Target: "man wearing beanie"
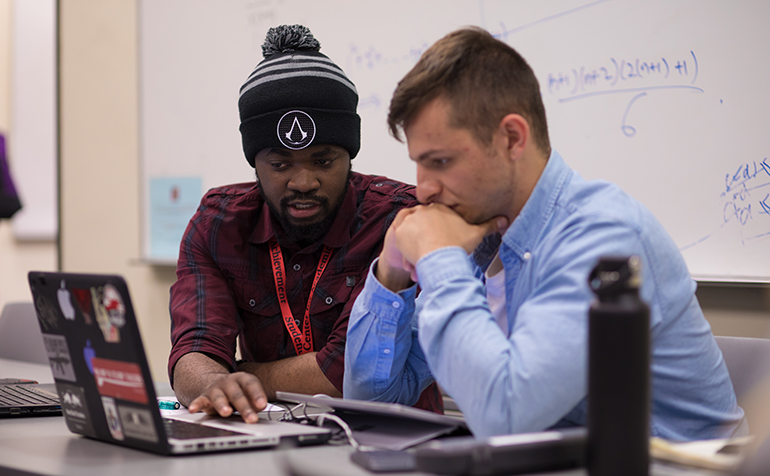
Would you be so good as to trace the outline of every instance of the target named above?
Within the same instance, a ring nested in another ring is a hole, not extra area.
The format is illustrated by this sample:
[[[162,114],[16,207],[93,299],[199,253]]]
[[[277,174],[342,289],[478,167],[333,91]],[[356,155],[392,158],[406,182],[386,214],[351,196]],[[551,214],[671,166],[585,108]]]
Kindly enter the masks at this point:
[[[247,161],[255,168],[257,182],[218,187],[207,192],[183,236],[177,268],[177,282],[172,286],[170,303],[172,348],[169,359],[169,376],[178,399],[191,410],[228,416],[236,409],[247,422],[257,422],[257,414],[278,390],[341,397],[348,316],[363,285],[370,262],[379,255],[385,233],[400,208],[417,205],[412,186],[384,178],[351,172],[351,161],[360,149],[360,119],[356,112],[358,97],[355,86],[335,63],[320,52],[320,44],[303,25],[284,26],[269,29],[263,48],[264,58],[241,88],[239,106],[243,147]],[[441,401],[435,384],[426,389],[416,407],[442,412]],[[236,362],[236,340],[242,358]]]

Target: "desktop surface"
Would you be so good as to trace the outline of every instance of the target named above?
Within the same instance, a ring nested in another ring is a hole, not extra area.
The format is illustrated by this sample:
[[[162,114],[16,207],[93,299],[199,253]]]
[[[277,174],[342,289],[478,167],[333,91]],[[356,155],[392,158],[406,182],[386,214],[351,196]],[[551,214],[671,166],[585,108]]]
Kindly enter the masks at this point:
[[[0,420],[0,475],[99,476],[106,474],[114,476],[156,475],[183,476],[212,476],[220,474],[243,474],[311,476],[370,476],[374,474],[351,462],[350,456],[355,451],[350,445],[326,445],[296,448],[261,449],[187,456],[164,456],[94,440],[70,433],[62,416],[8,419]],[[34,379],[42,383],[54,383],[49,366],[0,359],[0,376]],[[676,476],[714,474],[688,471],[671,471],[664,468],[652,468],[652,476]],[[585,469],[539,473],[538,476],[587,476]],[[166,384],[157,385],[159,395],[170,395],[170,387]],[[429,476],[429,472],[391,473],[403,476]]]

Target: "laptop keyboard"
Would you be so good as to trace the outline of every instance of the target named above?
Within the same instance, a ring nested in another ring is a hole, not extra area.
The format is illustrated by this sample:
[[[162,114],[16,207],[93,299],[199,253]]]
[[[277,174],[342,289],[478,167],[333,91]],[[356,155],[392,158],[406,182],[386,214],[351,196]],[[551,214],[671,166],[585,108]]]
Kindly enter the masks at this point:
[[[59,405],[59,399],[28,385],[21,385],[0,385],[0,405],[5,406],[47,405]]]
[[[179,439],[193,439],[211,437],[231,436],[244,435],[244,433],[235,432],[211,427],[200,424],[164,418],[163,420],[166,433],[168,437]]]

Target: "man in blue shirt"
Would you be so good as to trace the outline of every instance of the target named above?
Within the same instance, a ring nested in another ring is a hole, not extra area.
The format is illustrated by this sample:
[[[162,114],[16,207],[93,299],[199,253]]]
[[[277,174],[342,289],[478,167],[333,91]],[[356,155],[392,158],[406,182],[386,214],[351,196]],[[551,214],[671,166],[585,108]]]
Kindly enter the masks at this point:
[[[651,306],[652,435],[675,440],[705,439],[746,433],[746,424],[736,399],[724,361],[695,297],[695,285],[675,244],[648,210],[613,184],[581,179],[550,146],[544,109],[535,75],[520,54],[480,29],[470,28],[451,33],[431,47],[395,89],[388,120],[394,137],[405,132],[410,156],[417,166],[417,196],[422,205],[401,211],[387,233],[383,251],[371,267],[365,288],[354,305],[348,327],[343,394],[348,398],[414,404],[423,389],[435,380],[454,398],[475,436],[480,437],[586,424],[587,312],[593,297],[586,279],[601,256],[638,255],[643,262],[641,298]]]

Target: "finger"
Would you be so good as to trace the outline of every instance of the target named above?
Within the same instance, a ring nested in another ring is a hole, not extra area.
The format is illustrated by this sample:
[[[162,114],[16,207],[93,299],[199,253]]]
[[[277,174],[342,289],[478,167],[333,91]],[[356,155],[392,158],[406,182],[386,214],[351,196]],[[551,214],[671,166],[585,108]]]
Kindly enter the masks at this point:
[[[192,401],[188,406],[188,411],[191,413],[196,413],[202,411],[206,408],[211,406],[211,404],[207,397],[199,396]]]
[[[253,374],[244,373],[237,377],[235,382],[237,385],[228,388],[228,397],[234,408],[238,411],[245,422],[250,423],[254,423],[258,421],[258,412],[263,410],[267,404],[267,399],[260,382]]]
[[[202,412],[212,416],[218,415],[218,412],[209,398],[205,396],[199,396],[191,402],[188,408],[189,413],[193,413]]]
[[[397,228],[404,220],[408,216],[414,213],[420,209],[421,205],[416,206],[402,209],[398,212],[391,225],[391,227]]]
[[[495,233],[504,233],[508,226],[508,219],[504,216],[500,215],[478,225],[476,226],[480,227],[485,236]]]
[[[217,387],[210,388],[202,395],[210,401],[210,405],[206,408],[203,408],[203,411],[211,415],[218,415],[224,417],[228,417],[233,414],[233,409],[230,404],[230,401],[221,387],[217,386]]]

